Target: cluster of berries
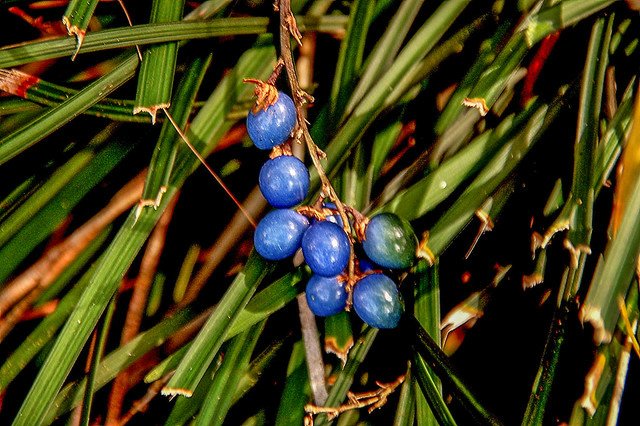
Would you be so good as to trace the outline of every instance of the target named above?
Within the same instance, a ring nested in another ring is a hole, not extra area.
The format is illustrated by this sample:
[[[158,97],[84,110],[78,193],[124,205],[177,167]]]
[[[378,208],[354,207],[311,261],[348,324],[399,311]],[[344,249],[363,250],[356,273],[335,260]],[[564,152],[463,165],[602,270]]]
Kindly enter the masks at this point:
[[[325,202],[319,210],[309,207],[294,208],[306,198],[309,187],[309,171],[301,161],[292,155],[283,154],[287,149],[276,149],[269,160],[262,166],[259,176],[259,186],[267,201],[275,208],[258,223],[254,236],[255,250],[266,259],[276,261],[291,257],[301,248],[305,261],[313,273],[307,284],[306,297],[311,311],[318,316],[329,316],[345,310],[351,293],[351,302],[357,314],[366,323],[375,328],[394,328],[399,322],[402,306],[396,283],[381,271],[408,268],[414,261],[417,245],[417,239],[411,227],[406,221],[391,213],[378,214],[369,219],[353,211],[353,237],[360,242],[363,253],[356,262],[355,283],[351,289],[346,271],[351,257],[352,243],[344,228],[342,219],[333,203]],[[296,110],[292,99],[286,94],[265,83],[253,81],[257,86],[258,101],[248,115],[246,124],[250,138],[259,149],[268,150],[278,147],[289,139],[296,125]]]

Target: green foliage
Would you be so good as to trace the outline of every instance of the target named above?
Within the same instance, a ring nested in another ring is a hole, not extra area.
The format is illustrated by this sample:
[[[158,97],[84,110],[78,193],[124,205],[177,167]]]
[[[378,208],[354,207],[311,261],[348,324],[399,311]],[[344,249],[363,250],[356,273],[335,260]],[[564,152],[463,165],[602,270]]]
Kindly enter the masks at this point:
[[[291,2],[304,43],[293,48],[300,82],[316,101],[305,111],[315,143],[327,154],[321,165],[343,201],[366,215],[391,211],[410,221],[420,240],[416,264],[398,275],[405,311],[397,330],[377,330],[364,325],[351,311],[316,322],[317,328],[300,320],[301,298],[309,273],[298,258],[271,264],[252,251],[252,224],[267,210],[256,188],[258,171],[268,155],[251,145],[242,122],[255,97],[245,78],[267,80],[278,62],[280,29],[272,1],[129,1],[131,26],[118,2],[70,1],[67,8],[29,9],[30,0],[2,2],[13,32],[3,32],[0,46],[0,167],[0,424],[28,425],[75,421],[90,425],[108,418],[150,424],[301,424],[307,415],[317,424],[540,424],[561,421],[576,425],[631,421],[634,409],[622,397],[638,314],[637,267],[640,248],[640,163],[632,153],[640,149],[640,102],[637,95],[640,19],[627,3],[610,0],[506,1],[302,0]],[[309,205],[318,200],[322,172],[312,168]],[[192,149],[204,156],[216,180],[204,172]],[[288,91],[285,71],[274,84]],[[29,24],[24,12],[44,14]],[[594,381],[591,391],[583,389],[585,377]],[[575,375],[559,374],[565,368],[580,370]],[[31,23],[43,33],[35,38]]]

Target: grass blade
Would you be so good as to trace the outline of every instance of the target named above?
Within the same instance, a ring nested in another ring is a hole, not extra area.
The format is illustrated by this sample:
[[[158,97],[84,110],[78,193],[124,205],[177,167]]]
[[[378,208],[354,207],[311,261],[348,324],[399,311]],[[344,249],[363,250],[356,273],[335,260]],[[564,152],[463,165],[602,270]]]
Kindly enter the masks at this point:
[[[155,44],[144,51],[143,58],[139,74],[135,105],[132,113],[148,112],[152,118],[152,122],[155,122],[158,109],[166,108],[170,106],[171,93],[177,60],[178,42],[173,43]],[[151,10],[150,23],[155,24],[168,23],[174,21],[178,21],[181,17],[184,6],[184,0],[154,0]]]
[[[609,45],[613,26],[613,14],[606,28],[604,18],[598,19],[593,26],[583,76],[578,123],[574,148],[574,175],[571,193],[563,211],[570,211],[570,222],[567,240],[572,257],[570,268],[563,277],[570,284],[561,286],[565,288],[562,297],[562,304],[557,310],[551,326],[523,420],[522,425],[535,425],[543,421],[555,377],[556,369],[566,333],[567,311],[562,305],[572,300],[576,295],[580,285],[587,256],[590,252],[594,190],[592,186],[596,146],[598,142],[598,129],[605,72],[608,62]]]
[[[351,325],[351,321],[347,312],[342,312],[325,318],[324,337],[324,348],[325,352],[334,354],[339,358],[343,366],[347,361],[348,354],[354,343]]]
[[[365,327],[365,329],[350,352],[348,360],[345,366],[341,370],[329,393],[325,406],[328,407],[335,407],[340,405],[347,395],[347,393],[353,382],[355,374],[363,361],[366,357],[375,339],[379,330],[374,328]],[[326,415],[320,413],[315,421],[316,425],[321,426],[327,424],[328,420]]]
[[[542,10],[533,16],[527,24],[526,30],[526,41],[529,46],[533,45],[549,34],[562,28],[566,28],[612,4],[615,0],[565,0]]]
[[[333,124],[339,120],[346,106],[349,96],[353,91],[354,85],[360,72],[366,39],[373,12],[374,2],[360,0],[356,0],[352,5],[346,34],[341,46],[333,84],[331,94],[331,101],[329,106]]]
[[[593,201],[594,196],[592,182],[594,155],[598,139],[598,130],[605,74],[608,63],[608,55],[614,15],[611,15],[605,29],[605,18],[599,18],[593,26],[583,76],[578,125],[576,136],[574,158],[574,177],[571,192],[572,200],[567,203],[574,205],[570,228],[567,238],[576,250],[590,251],[589,247],[591,238]]]
[[[148,24],[103,30],[87,34],[82,46],[82,53],[87,53],[159,43],[238,35],[255,35],[267,33],[269,18],[244,17],[242,18],[222,18],[205,21],[186,21],[158,24]],[[60,37],[13,45],[0,49],[0,68],[9,68],[41,60],[64,57],[74,53],[77,48],[73,40],[66,37]],[[348,17],[341,16],[328,16],[322,17],[298,18],[298,24],[301,31],[310,30],[329,32],[344,31]]]
[[[247,261],[244,271],[238,275],[216,307],[210,318],[196,338],[171,379],[161,392],[165,395],[178,395],[191,396],[197,384],[203,376],[222,344],[228,327],[246,305],[256,288],[272,268],[254,252]]]
[[[155,200],[164,186],[168,184],[177,153],[178,148],[182,142],[178,139],[178,135],[170,122],[166,121],[163,125],[150,161],[148,173],[145,182],[142,198],[148,200]],[[184,128],[188,119],[191,107],[195,101],[196,95],[211,61],[211,54],[201,58],[197,58],[190,65],[180,82],[176,91],[176,98],[180,102],[175,102],[169,110],[172,117],[180,127]]]
[[[428,266],[425,261],[420,261],[417,268],[417,283],[414,289],[414,315],[416,319],[425,329],[437,345],[441,348],[441,330],[440,293],[438,265]],[[442,391],[440,382],[434,372],[425,365],[426,371],[420,371],[420,383],[417,383],[415,376],[410,382],[415,390],[416,420],[419,426],[438,425],[438,419],[431,410],[430,404],[436,405],[442,402]],[[431,393],[434,389],[440,398],[433,399],[437,395],[431,395],[432,401],[428,404],[424,394],[426,389]],[[438,407],[440,420],[446,419],[451,416],[446,414],[449,410]],[[417,392],[417,385],[421,386],[422,392]],[[416,369],[422,369],[422,365],[416,365]],[[413,361],[424,362],[421,358]],[[431,387],[432,383],[435,389]]]
[[[91,276],[94,270],[89,270],[65,296],[58,304],[54,313],[44,318],[36,328],[25,338],[23,342],[6,360],[0,368],[0,390],[4,390],[13,380],[55,335],[73,309],[79,299]]]
[[[354,109],[353,114],[359,116],[378,109],[383,105],[388,95],[388,87],[394,87],[417,61],[425,56],[435,45],[449,27],[468,4],[470,0],[451,0],[441,5],[425,22],[398,55],[389,71],[383,74],[371,88]]]
[[[240,313],[230,326],[226,334],[226,339],[234,336],[263,320],[289,303],[302,291],[302,282],[305,272],[300,268],[293,272],[287,274],[256,294]]]
[[[294,300],[301,290],[301,280],[304,273],[299,268],[296,272],[290,273],[279,279],[255,295],[232,323],[225,335],[225,341],[245,331],[254,325],[267,318],[272,314]],[[176,368],[181,361],[185,353],[187,345],[174,353],[157,366],[146,376],[145,381],[149,382],[157,380]]]
[[[565,323],[567,319],[565,313],[557,312],[558,316],[553,318],[541,360],[540,366],[532,385],[532,390],[530,399],[523,417],[522,425],[537,425],[543,423],[546,406],[549,400],[551,388],[555,377],[555,373],[558,366],[562,346],[564,342],[566,331]]]
[[[215,424],[222,424],[231,405],[232,399],[237,389],[239,380],[247,372],[250,359],[258,339],[264,327],[264,322],[254,326],[247,331],[237,336],[231,341],[227,350],[222,364],[216,373],[212,384],[205,398],[204,403],[198,416],[195,421],[195,426]]]
[[[454,395],[461,403],[466,410],[481,424],[488,424],[495,425],[500,423],[491,413],[487,412],[471,393],[451,367],[447,358],[444,354],[418,322],[412,318],[409,325],[415,338],[414,345],[417,355],[422,357],[428,364],[438,375],[443,382],[452,389]]]
[[[489,191],[495,190],[508,176],[532,145],[540,139],[541,131],[544,127],[544,123],[552,120],[553,113],[545,118],[548,109],[544,106],[538,109],[524,129],[508,144],[501,149],[478,176],[467,188],[458,201],[441,218],[430,230],[428,247],[434,257],[438,257],[466,224],[476,211],[489,196]]]
[[[435,131],[437,135],[441,136],[444,132],[453,122],[463,110],[462,102],[464,98],[469,97],[470,92],[482,73],[490,64],[495,58],[495,53],[511,26],[512,22],[506,22],[498,27],[493,36],[482,43],[475,62],[470,68],[458,86],[438,118],[435,127]]]
[[[418,383],[426,401],[428,401],[431,411],[432,416],[437,420],[436,424],[443,425],[447,425],[451,426],[456,424],[448,408],[444,402],[439,387],[433,379],[426,364],[421,356],[418,353],[414,354],[413,364]]]
[[[46,106],[55,107],[77,94],[78,90],[73,89],[46,81],[38,77],[23,73],[15,69],[1,71],[0,86],[3,91],[23,98],[32,102],[22,101],[22,104],[32,105],[39,109],[33,102]],[[105,98],[90,107],[82,113],[119,121],[147,123],[151,122],[149,117],[132,115],[134,103],[128,100]],[[17,107],[16,110],[27,110],[24,105]]]
[[[327,160],[325,167],[328,176],[331,177],[335,174],[337,169],[348,156],[348,152],[357,144],[364,133],[371,124],[376,116],[380,114],[389,95],[388,87],[394,87],[404,78],[406,73],[422,58],[427,55],[448,28],[468,3],[468,0],[454,0],[443,4],[430,17],[402,50],[387,73],[372,87],[326,148]],[[310,188],[317,188],[319,180],[316,173],[312,171]]]
[[[409,367],[405,375],[405,380],[402,385],[398,405],[394,419],[394,426],[410,426],[414,424],[416,411],[414,379],[411,375],[411,371]]]
[[[624,169],[628,176],[629,197],[625,200],[619,227],[614,237],[607,246],[604,255],[604,262],[598,265],[585,300],[580,312],[581,319],[592,324],[594,328],[594,343],[609,342],[620,312],[615,301],[627,294],[635,269],[637,257],[640,250],[640,221],[636,213],[640,207],[640,176],[637,164],[633,164],[635,160],[631,157],[627,157],[630,162],[624,165]],[[638,117],[640,117],[640,96],[637,96],[633,122],[626,149],[637,149],[640,139],[640,127]]]
[[[119,372],[125,369],[146,353],[159,346],[168,338],[178,330],[186,325],[195,315],[191,309],[185,309],[160,322],[150,329],[143,332],[127,343],[105,356],[97,368],[94,387],[96,391],[100,389],[116,377]],[[48,424],[53,422],[57,417],[71,410],[81,402],[87,385],[87,377],[69,384],[62,389],[56,397],[54,403],[46,415],[44,423]]]
[[[247,371],[239,380],[232,402],[234,404],[246,394],[259,380],[261,376],[274,360],[284,345],[285,340],[281,339],[272,344],[261,353],[251,362]]]
[[[540,113],[540,103],[534,103],[516,117],[510,116],[504,119],[494,130],[490,130],[480,135],[456,154],[442,163],[425,177],[404,191],[400,191],[387,205],[383,206],[381,210],[393,212],[409,220],[413,220],[427,213],[436,207],[458,188],[493,156],[497,150],[502,149],[526,124],[536,113]],[[420,163],[415,162],[416,169],[420,169]]]
[[[175,402],[174,406],[165,422],[165,426],[182,425],[186,424],[194,418],[202,404],[206,394],[213,381],[223,359],[222,354],[219,354],[214,361],[209,367],[204,377],[198,384],[191,398],[178,398]]]
[[[6,280],[37,245],[43,242],[68,215],[71,210],[106,176],[130,153],[133,145],[121,139],[120,135],[111,133],[112,129],[108,129],[105,134],[98,135],[98,137],[112,137],[111,143],[98,152],[93,154],[92,160],[72,177],[61,190],[28,221],[14,231],[7,229],[10,234],[14,234],[0,249],[0,255],[4,261],[0,263],[0,280]]]
[[[358,103],[375,84],[376,81],[385,70],[389,69],[390,64],[400,48],[410,28],[411,24],[415,18],[424,2],[423,0],[405,0],[399,7],[397,12],[390,22],[386,30],[367,59],[363,74],[352,94],[345,110],[345,115],[350,114]]]
[[[79,50],[81,46],[89,24],[99,0],[71,0],[62,19],[63,24],[66,26],[69,35],[75,35],[77,39],[77,49]]]
[[[80,424],[86,426],[90,425],[91,411],[95,389],[96,375],[98,367],[103,355],[109,330],[115,309],[115,298],[113,298],[106,310],[95,345],[92,345],[91,365],[87,377],[87,383],[85,389],[81,413]]]
[[[86,148],[76,154],[65,163],[52,173],[48,180],[43,184],[19,207],[12,212],[10,216],[3,218],[0,230],[0,246],[4,245],[12,237],[32,219],[38,211],[48,204],[62,189],[71,184],[72,179],[90,165],[90,162],[96,158],[97,153],[108,140],[113,136],[114,126],[108,126],[94,137],[90,142]]]
[[[102,77],[79,92],[73,97],[56,107],[47,110],[34,121],[18,129],[10,135],[0,140],[0,165],[6,162],[52,133],[97,102],[105,97],[132,77],[138,64],[138,58],[134,55],[128,55],[114,71]]]
[[[305,359],[303,342],[300,340],[293,345],[287,369],[287,373],[285,385],[280,401],[275,424],[282,425],[298,425],[303,424],[304,414],[304,406],[310,398],[311,391]]]

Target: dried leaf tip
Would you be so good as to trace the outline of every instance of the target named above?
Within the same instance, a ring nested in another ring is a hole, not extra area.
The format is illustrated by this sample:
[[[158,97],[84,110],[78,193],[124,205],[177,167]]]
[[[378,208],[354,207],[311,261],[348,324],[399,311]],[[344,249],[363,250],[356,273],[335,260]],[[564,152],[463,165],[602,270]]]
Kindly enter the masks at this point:
[[[484,98],[463,98],[462,105],[469,107],[476,108],[479,112],[482,117],[486,116],[489,111],[489,109]]]
[[[16,69],[0,69],[0,90],[23,98],[27,98],[27,90],[40,82],[39,78],[22,72]]]
[[[189,398],[193,395],[193,391],[189,389],[181,388],[164,387],[161,391],[161,394],[164,396],[174,397],[177,396],[183,396]]]
[[[433,266],[436,262],[436,258],[433,252],[428,246],[429,236],[429,232],[425,231],[422,236],[422,238],[419,243],[417,248],[416,255],[419,258],[423,258],[428,262],[429,266]]]
[[[585,378],[585,384],[584,388],[585,390],[582,396],[579,400],[581,407],[586,411],[589,416],[593,416],[597,408],[596,390],[606,363],[606,359],[603,354],[599,354],[596,359],[592,367]]]
[[[76,49],[70,60],[74,61],[83,43],[86,33],[86,31],[82,29],[75,25],[71,24],[69,17],[65,16],[62,19],[62,21],[67,30],[68,35],[72,36],[72,35],[76,37]]]
[[[152,124],[155,124],[156,122],[158,110],[165,110],[170,107],[170,103],[162,103],[157,105],[147,106],[136,106],[133,110],[133,114],[135,115],[141,112],[146,112],[150,114],[152,120]]]
[[[610,342],[612,337],[611,333],[606,329],[602,315],[602,311],[594,306],[585,304],[579,312],[579,318],[582,323],[590,323],[593,328],[593,340],[596,345]]]
[[[251,78],[244,78],[242,83],[251,83],[255,85],[254,93],[257,99],[252,110],[256,113],[261,110],[266,110],[270,106],[276,103],[279,97],[278,91],[276,87],[269,83],[264,82],[260,80]]]
[[[335,337],[331,337],[329,338],[325,338],[325,352],[334,354],[340,361],[343,369],[345,367],[350,349],[352,348],[354,343],[352,338],[349,339],[346,344],[340,345]]]

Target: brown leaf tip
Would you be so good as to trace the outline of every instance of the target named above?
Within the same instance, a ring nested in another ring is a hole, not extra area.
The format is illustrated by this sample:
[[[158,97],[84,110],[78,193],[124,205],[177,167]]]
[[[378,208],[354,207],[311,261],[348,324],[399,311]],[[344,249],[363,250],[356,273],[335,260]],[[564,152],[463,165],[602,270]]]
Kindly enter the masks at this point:
[[[544,279],[541,273],[535,272],[529,275],[524,275],[522,278],[522,286],[524,290],[529,289],[534,287],[540,284],[544,281]]]
[[[15,69],[0,69],[0,90],[23,98],[27,98],[27,90],[39,82],[41,80],[37,77],[27,74]]]
[[[250,83],[255,85],[254,93],[257,99],[253,108],[253,112],[256,113],[260,110],[266,110],[270,106],[276,103],[279,97],[279,94],[277,88],[271,84],[262,81],[257,79],[249,78],[244,78],[243,81],[245,83]]]
[[[164,387],[161,391],[161,394],[164,396],[174,397],[175,396],[183,396],[188,398],[192,397],[193,393],[193,391],[189,389],[183,388]]]
[[[602,315],[602,311],[598,308],[590,305],[584,304],[579,312],[579,318],[582,323],[590,323],[593,328],[593,340],[596,345],[599,345],[603,343],[609,343],[612,337],[611,333],[606,329]]]
[[[339,345],[335,337],[325,338],[325,351],[328,353],[332,353],[340,359],[343,369],[346,364],[349,351],[354,345],[353,338],[349,338],[347,342],[343,345]]]
[[[482,117],[486,116],[489,111],[485,98],[464,98],[462,102],[463,105],[469,107],[476,108],[479,112]]]

